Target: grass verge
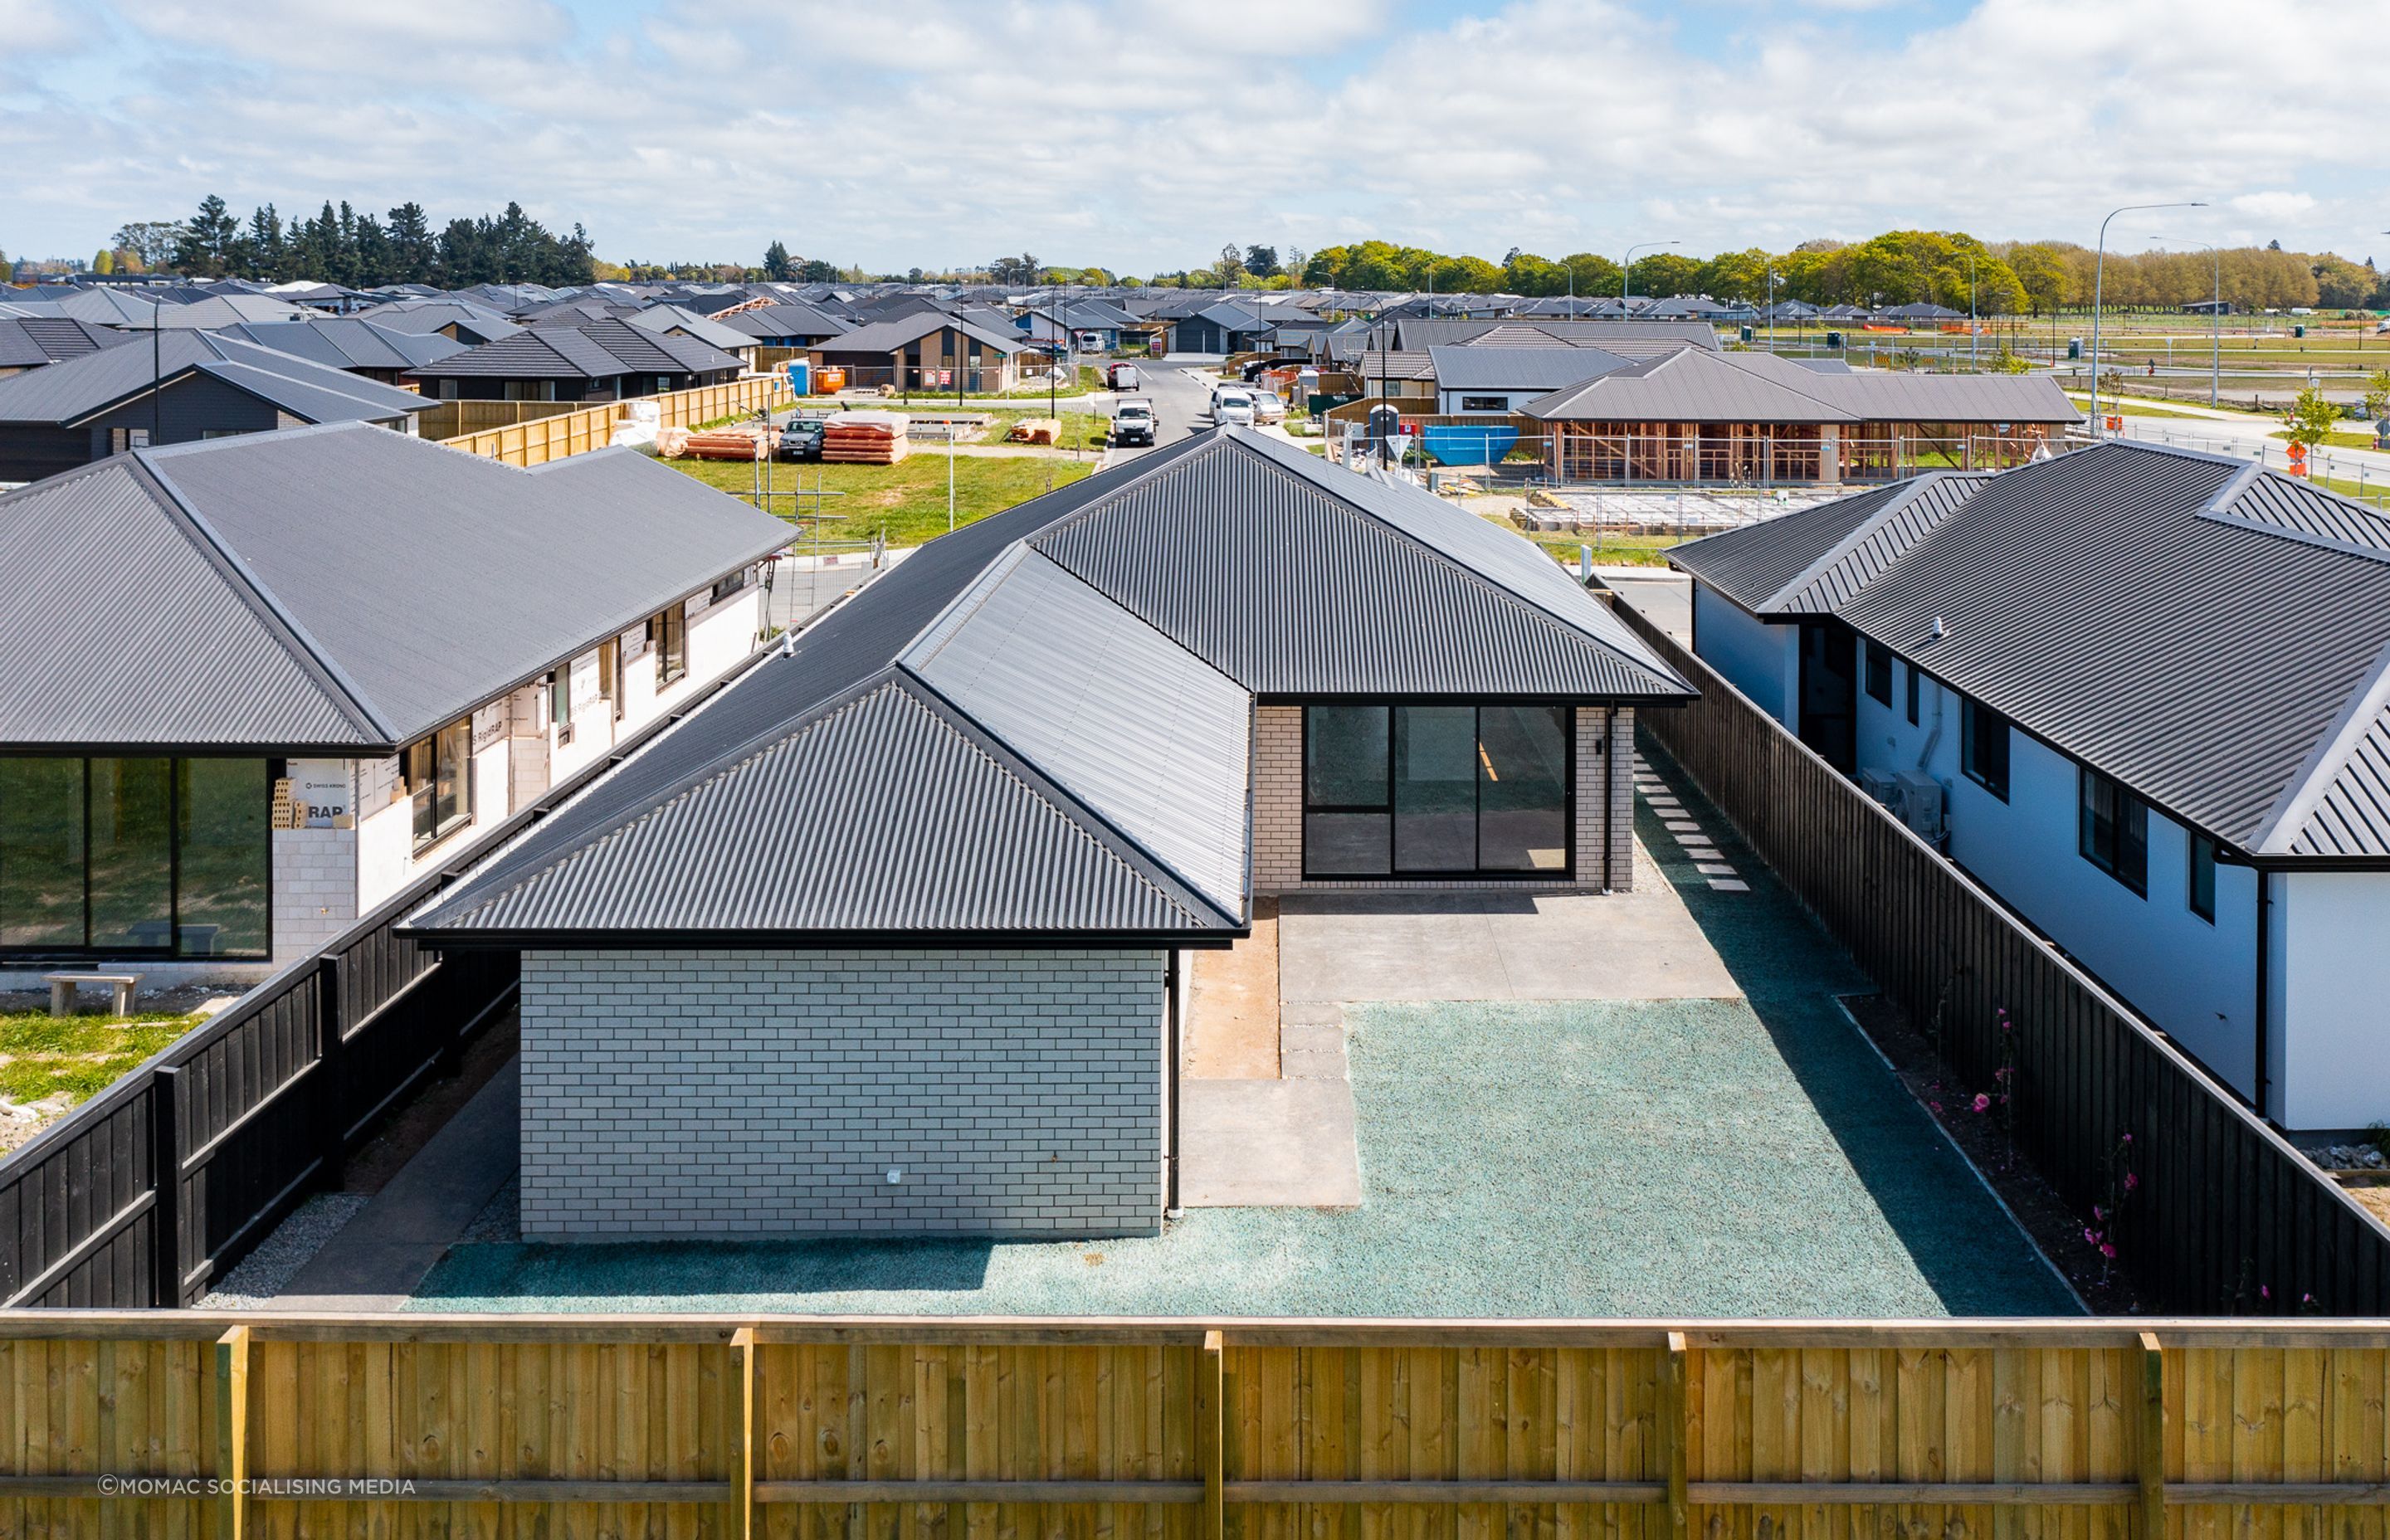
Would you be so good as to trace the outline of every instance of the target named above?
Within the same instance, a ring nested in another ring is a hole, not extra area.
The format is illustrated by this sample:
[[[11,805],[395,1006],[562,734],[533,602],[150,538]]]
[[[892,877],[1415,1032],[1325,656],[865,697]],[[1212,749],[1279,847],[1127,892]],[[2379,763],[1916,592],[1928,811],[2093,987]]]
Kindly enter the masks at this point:
[[[895,466],[777,464],[771,468],[773,484],[782,494],[800,488],[841,494],[817,500],[782,495],[767,499],[771,513],[811,520],[819,508],[819,535],[828,540],[866,540],[881,533],[892,546],[916,545],[947,532],[948,457],[941,451],[918,449]],[[954,463],[955,525],[958,527],[1086,477],[1096,465],[1092,455],[1075,460],[1060,456],[955,456]],[[718,489],[746,498],[753,490],[754,468],[740,462],[675,460],[662,462]]]
[[[42,1103],[45,1111],[61,1110],[84,1101],[199,1023],[200,1017],[151,1012],[126,1019],[86,1014],[56,1019],[45,1012],[0,1013],[0,1096],[19,1107]]]

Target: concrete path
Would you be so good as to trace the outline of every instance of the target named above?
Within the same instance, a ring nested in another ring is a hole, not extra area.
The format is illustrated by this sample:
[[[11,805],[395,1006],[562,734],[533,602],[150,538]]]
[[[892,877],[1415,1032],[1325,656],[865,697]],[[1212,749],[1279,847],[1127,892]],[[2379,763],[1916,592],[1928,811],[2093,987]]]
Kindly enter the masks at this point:
[[[1353,1092],[1349,1081],[1341,1078],[1297,1080],[1189,1080],[1182,1084],[1181,1106],[1187,1123],[1182,1148],[1181,1202],[1187,1208],[1298,1207],[1354,1208],[1362,1202]]]
[[[272,1308],[291,1312],[374,1312],[398,1310],[517,1170],[520,1153],[520,1060],[506,1065],[292,1279]]]

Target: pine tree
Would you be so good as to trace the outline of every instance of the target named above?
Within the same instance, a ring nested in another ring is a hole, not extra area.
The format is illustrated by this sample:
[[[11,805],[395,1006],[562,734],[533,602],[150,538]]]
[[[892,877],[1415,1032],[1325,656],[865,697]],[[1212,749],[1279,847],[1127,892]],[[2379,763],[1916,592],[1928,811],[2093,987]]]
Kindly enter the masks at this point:
[[[763,272],[765,279],[785,280],[791,275],[791,261],[790,253],[783,242],[775,238],[767,248],[763,263]]]

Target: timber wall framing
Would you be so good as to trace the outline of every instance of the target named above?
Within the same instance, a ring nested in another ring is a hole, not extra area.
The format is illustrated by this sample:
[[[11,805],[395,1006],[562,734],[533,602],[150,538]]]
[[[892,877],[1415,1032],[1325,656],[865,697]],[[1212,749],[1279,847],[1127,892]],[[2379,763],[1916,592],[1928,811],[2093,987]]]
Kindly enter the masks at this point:
[[[987,1540],[1446,1540],[1907,1535],[1997,1540],[2319,1540],[2381,1536],[2390,1491],[2390,1323],[1671,1323],[735,1321],[717,1317],[293,1317],[45,1313],[0,1316],[0,1521],[10,1534],[588,1534]]]
[[[2130,1196],[2102,1227],[2118,1237],[2120,1264],[2152,1308],[2178,1314],[2390,1315],[2390,1232],[2239,1100],[1718,674],[1633,609],[1620,604],[1615,612],[1702,693],[1692,703],[1641,714],[1648,732],[1895,1003],[1929,1033],[1967,1084],[1992,1087],[2004,1048],[1996,1013],[2005,1008],[2015,1024],[2016,1145],[2088,1226],[2092,1207],[2114,1205],[2123,1170],[2136,1177]]]

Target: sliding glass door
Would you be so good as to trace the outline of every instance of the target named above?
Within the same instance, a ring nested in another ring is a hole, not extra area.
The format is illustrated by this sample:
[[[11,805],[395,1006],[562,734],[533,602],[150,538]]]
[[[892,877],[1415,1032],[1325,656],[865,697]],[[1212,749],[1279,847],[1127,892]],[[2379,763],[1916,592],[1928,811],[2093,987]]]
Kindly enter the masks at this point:
[[[1566,878],[1572,874],[1573,748],[1571,707],[1549,705],[1363,704],[1308,707],[1304,714],[1304,874],[1311,879],[1493,876]]]

